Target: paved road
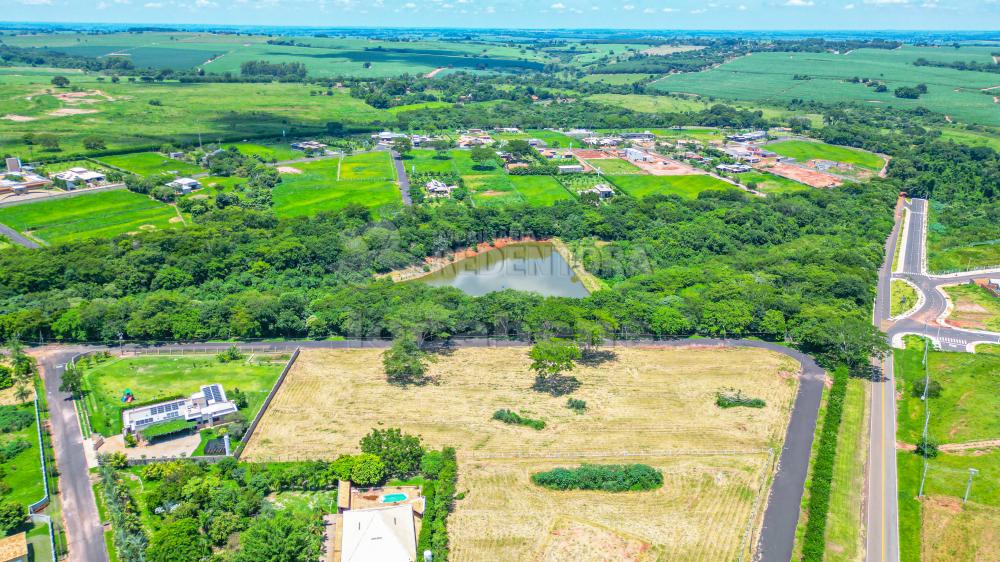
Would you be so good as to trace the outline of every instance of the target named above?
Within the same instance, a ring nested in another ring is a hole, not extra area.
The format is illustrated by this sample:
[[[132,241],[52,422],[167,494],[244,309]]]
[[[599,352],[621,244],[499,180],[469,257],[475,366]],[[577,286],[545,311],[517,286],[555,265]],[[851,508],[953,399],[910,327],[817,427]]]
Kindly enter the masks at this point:
[[[641,341],[618,342],[618,345],[652,345],[666,347],[699,346],[732,346],[762,348],[785,354],[799,362],[803,372],[775,477],[764,513],[762,530],[757,545],[757,559],[767,561],[789,560],[791,556],[821,395],[826,374],[808,355],[781,345],[753,340],[723,340],[706,338],[695,340]],[[258,349],[337,348],[386,347],[392,342],[379,340],[344,340],[340,341],[299,341],[240,344],[241,347]],[[73,501],[91,506],[93,512],[75,522],[74,537],[85,535],[97,518],[89,483],[86,479],[63,479],[63,488],[85,487],[81,490],[69,489],[70,496],[84,495]],[[61,431],[75,431],[78,463],[84,465],[81,438],[71,402],[50,398],[51,408],[73,418],[63,420]],[[448,345],[457,347],[522,346],[527,342],[502,340],[472,339],[451,341]],[[203,344],[167,344],[158,347],[166,351],[189,350],[215,352],[231,347],[232,343],[207,343]],[[107,560],[106,556],[98,557],[96,551],[91,555],[90,545],[81,543],[88,555],[87,560]],[[61,352],[58,359],[49,362],[64,361],[78,350]],[[46,371],[51,368],[53,373],[60,371],[57,365],[46,364]],[[58,387],[54,374],[49,389]],[[125,351],[145,346],[125,346]]]
[[[395,151],[390,151],[397,174],[398,184],[404,206],[412,206],[412,200],[410,194],[410,183],[402,160],[400,154]]]
[[[5,225],[0,224],[0,234],[8,239],[15,244],[32,249],[36,249],[41,248],[39,244],[25,237],[15,230]]]
[[[74,406],[69,394],[58,391],[65,364],[83,348],[65,348],[43,350],[39,358],[39,364],[45,383],[57,469],[59,473],[59,489],[68,544],[70,562],[106,562],[108,558],[103,536],[103,530],[97,510],[84,450],[85,445]]]

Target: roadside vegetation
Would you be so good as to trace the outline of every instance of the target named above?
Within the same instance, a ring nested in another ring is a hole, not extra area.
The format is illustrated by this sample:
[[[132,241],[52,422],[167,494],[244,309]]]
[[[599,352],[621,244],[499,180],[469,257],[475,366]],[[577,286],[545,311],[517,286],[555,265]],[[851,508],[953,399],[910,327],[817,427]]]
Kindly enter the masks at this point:
[[[890,312],[891,316],[898,316],[911,310],[917,305],[917,293],[915,288],[908,282],[898,279],[894,279],[891,283],[890,291],[891,293]]]

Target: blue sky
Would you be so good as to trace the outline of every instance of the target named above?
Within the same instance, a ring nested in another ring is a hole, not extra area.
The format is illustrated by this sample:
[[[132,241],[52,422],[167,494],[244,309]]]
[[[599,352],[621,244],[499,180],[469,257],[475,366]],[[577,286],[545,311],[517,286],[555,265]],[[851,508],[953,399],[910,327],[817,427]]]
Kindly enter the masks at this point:
[[[1000,29],[1000,0],[550,0],[0,0],[5,16],[1,19],[21,21],[178,23],[398,27],[492,27],[547,28],[564,27],[670,29],[898,29],[971,30]]]

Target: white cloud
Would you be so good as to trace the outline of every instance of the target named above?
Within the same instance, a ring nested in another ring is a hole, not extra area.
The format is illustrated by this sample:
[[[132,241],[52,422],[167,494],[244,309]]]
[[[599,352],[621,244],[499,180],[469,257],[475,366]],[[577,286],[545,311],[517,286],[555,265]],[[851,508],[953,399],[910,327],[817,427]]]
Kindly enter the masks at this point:
[[[909,0],[864,0],[864,4],[881,5],[902,5],[909,4]]]
[[[794,7],[806,7],[813,6],[814,2],[811,0],[787,0],[784,5]]]
[[[550,8],[556,10],[562,10],[566,8],[566,6],[560,2],[558,2],[551,5]]]
[[[739,5],[738,8],[739,11],[747,11],[748,9],[749,8],[745,5]]]
[[[856,5],[852,3],[844,6],[844,10],[851,10],[855,9]]]
[[[96,6],[97,10],[102,10],[106,9],[111,6],[107,3],[103,1],[100,1]]]
[[[666,7],[668,8],[663,8],[661,11],[665,13],[671,13],[679,11],[678,9],[674,8]]]
[[[407,9],[416,9],[417,5],[413,2],[408,2],[404,4],[403,7]]]
[[[198,8],[214,7],[218,4],[210,0],[195,0],[194,5]]]
[[[496,11],[495,7],[493,6],[487,6],[484,11],[488,14],[494,14]]]
[[[632,11],[636,8],[635,7],[634,5],[629,4],[627,5],[622,6],[622,9],[625,11]]]
[[[51,5],[53,1],[49,0],[19,0],[19,3],[26,5]]]
[[[158,2],[149,2],[145,4],[144,3],[144,7],[150,9],[158,9],[163,7],[163,4]]]

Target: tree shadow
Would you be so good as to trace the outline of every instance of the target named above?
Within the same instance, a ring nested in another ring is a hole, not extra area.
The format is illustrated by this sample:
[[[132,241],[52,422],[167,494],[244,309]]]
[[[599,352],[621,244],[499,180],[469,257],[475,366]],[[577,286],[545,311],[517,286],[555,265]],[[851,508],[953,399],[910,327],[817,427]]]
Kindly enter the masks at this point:
[[[575,377],[558,374],[545,377],[537,376],[533,385],[532,389],[539,392],[543,392],[555,397],[559,397],[569,394],[578,390],[582,383]]]
[[[588,350],[583,350],[581,357],[578,363],[590,367],[596,367],[609,362],[613,361],[617,359],[617,354],[613,351],[609,350],[592,349]]]

